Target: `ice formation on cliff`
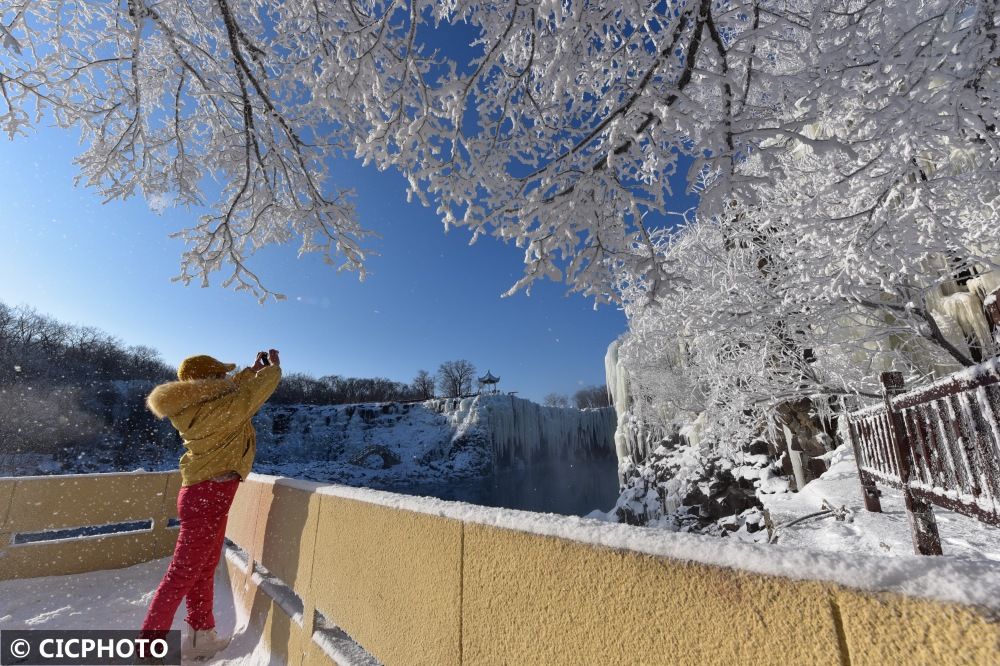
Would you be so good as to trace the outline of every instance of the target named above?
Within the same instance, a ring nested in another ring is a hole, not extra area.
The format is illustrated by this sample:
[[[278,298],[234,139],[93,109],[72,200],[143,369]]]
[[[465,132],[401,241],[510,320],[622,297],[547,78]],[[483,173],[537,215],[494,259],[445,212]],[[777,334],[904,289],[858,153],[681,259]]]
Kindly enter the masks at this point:
[[[258,416],[259,460],[263,464],[322,463],[327,472],[340,479],[339,468],[353,480],[359,476],[397,480],[427,480],[431,477],[467,476],[510,467],[528,466],[541,460],[575,460],[610,456],[614,433],[614,416],[611,408],[582,410],[547,407],[510,395],[486,395],[463,398],[435,399],[422,402],[318,406],[302,405],[265,407]],[[365,452],[377,450],[385,453],[368,460]],[[400,462],[385,465],[386,456]]]
[[[1000,287],[1000,271],[991,271],[971,279],[963,285],[951,285],[935,287],[926,298],[926,303],[946,338],[961,351],[971,357],[971,350],[977,348],[980,352],[982,359],[993,355],[997,344],[991,332],[989,322],[984,311],[984,301]]]
[[[620,464],[628,458],[634,461],[644,460],[666,435],[661,429],[636,418],[632,411],[630,386],[627,369],[619,357],[620,340],[615,340],[608,347],[605,358],[606,382],[616,416],[616,425],[614,433],[615,450]]]

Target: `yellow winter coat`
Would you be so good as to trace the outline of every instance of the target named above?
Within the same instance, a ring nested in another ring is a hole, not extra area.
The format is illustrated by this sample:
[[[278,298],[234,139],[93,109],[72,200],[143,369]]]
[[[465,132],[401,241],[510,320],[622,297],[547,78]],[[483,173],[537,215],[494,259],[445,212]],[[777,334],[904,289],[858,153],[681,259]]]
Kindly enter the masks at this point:
[[[159,418],[169,417],[182,438],[187,450],[180,460],[182,486],[189,486],[230,471],[237,471],[242,481],[250,473],[255,454],[256,436],[250,419],[268,399],[278,385],[281,375],[280,367],[272,365],[255,372],[249,368],[242,370],[232,378],[191,380],[170,382],[156,386],[147,399],[147,406]]]

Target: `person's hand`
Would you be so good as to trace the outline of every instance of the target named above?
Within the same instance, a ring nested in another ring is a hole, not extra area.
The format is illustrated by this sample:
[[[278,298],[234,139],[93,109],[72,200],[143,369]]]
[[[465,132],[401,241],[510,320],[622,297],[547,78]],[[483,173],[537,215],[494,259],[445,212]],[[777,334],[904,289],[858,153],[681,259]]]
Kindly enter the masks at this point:
[[[271,365],[280,366],[279,350],[275,349],[269,349],[268,354],[268,358]]]
[[[250,369],[256,372],[267,366],[266,365],[265,360],[267,356],[266,352],[259,352],[253,365]]]

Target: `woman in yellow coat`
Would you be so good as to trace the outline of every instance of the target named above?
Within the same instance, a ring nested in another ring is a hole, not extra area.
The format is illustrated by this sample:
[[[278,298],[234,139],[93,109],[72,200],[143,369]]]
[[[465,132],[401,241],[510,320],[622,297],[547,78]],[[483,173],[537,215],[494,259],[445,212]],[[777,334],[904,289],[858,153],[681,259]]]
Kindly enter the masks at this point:
[[[157,386],[147,398],[147,406],[159,418],[167,417],[183,439],[186,451],[179,461],[182,483],[177,502],[180,530],[171,563],[153,598],[142,628],[145,636],[168,631],[182,599],[187,599],[187,623],[192,627],[183,649],[189,657],[208,656],[225,647],[229,640],[217,637],[213,612],[214,572],[220,558],[229,510],[238,485],[250,473],[256,450],[256,438],[251,419],[274,391],[281,377],[279,351],[272,349],[267,353],[260,352],[254,365],[228,377],[235,366],[204,355],[186,358],[178,368],[178,380]]]

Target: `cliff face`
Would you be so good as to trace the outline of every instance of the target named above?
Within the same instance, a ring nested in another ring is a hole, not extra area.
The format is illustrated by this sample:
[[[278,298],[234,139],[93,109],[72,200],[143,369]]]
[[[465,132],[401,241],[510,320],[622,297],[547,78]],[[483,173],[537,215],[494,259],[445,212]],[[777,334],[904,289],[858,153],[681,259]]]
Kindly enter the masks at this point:
[[[325,406],[287,406],[265,407],[258,416],[258,469],[272,473],[358,484],[396,485],[475,476],[495,470],[522,467],[549,460],[587,460],[606,457],[613,466],[614,411],[610,409],[588,410],[549,408],[512,396],[498,395],[453,399],[438,399],[415,403],[392,403]]]

